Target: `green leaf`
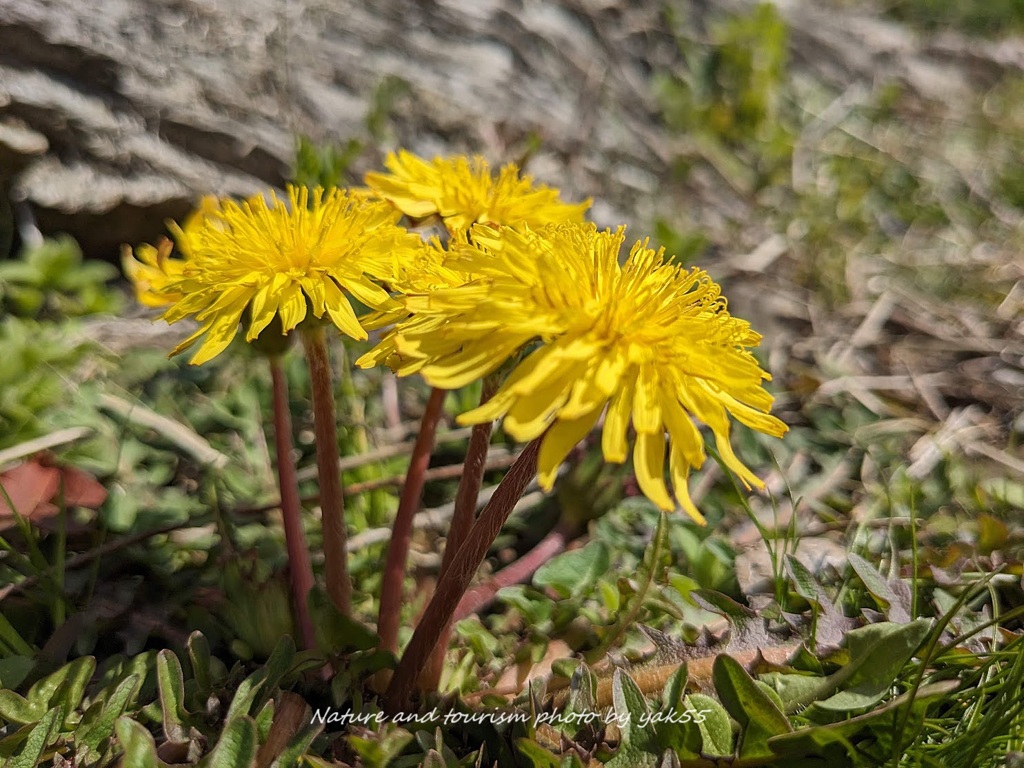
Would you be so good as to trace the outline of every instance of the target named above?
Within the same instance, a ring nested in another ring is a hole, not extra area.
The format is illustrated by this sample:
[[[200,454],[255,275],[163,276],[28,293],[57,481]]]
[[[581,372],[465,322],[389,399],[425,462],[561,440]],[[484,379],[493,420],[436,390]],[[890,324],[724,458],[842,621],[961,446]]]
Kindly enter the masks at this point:
[[[686,697],[687,709],[694,713],[694,719],[698,726],[702,737],[701,752],[714,756],[731,756],[733,752],[733,734],[731,722],[727,712],[718,701],[704,694],[692,694]]]
[[[649,721],[650,715],[649,707],[643,694],[630,676],[621,669],[616,669],[613,677],[612,690],[613,710],[620,733],[620,743],[613,758],[605,764],[613,768],[628,768],[634,766],[649,766],[653,768],[657,763],[655,735]]]
[[[820,608],[831,606],[831,601],[815,577],[805,565],[792,554],[786,554],[786,561],[787,568],[796,592],[810,603],[815,604]]]
[[[598,587],[601,594],[602,601],[610,614],[616,613],[619,609],[621,596],[618,587],[601,578],[598,582]]]
[[[212,689],[212,679],[210,663],[211,655],[208,642],[203,634],[198,631],[193,631],[189,637],[186,644],[188,654],[192,670],[192,674],[197,686],[197,692],[200,698],[206,698]]]
[[[714,659],[712,676],[715,688],[725,708],[742,727],[738,755],[741,759],[771,756],[772,752],[767,743],[770,737],[790,732],[792,728],[788,720],[771,699],[761,689],[741,664],[731,657],[723,654]]]
[[[153,736],[144,726],[127,716],[122,716],[115,722],[115,733],[118,741],[124,751],[121,762],[122,768],[160,768],[163,764],[156,755],[156,746]]]
[[[890,689],[895,679],[931,630],[932,623],[931,619],[919,619],[911,623],[903,625],[886,622],[864,626],[850,632],[847,637],[850,659],[849,663],[828,679],[843,689],[824,701],[817,701],[814,706],[833,711],[847,711],[871,706],[881,700]]]
[[[82,657],[63,666],[50,675],[34,684],[28,693],[28,700],[34,704],[48,708],[56,701],[55,697],[60,689],[60,699],[69,703],[69,711],[79,703],[85,687],[95,670],[96,663],[94,657]],[[75,699],[74,703],[70,703],[71,699]],[[67,683],[67,687],[61,689]]]
[[[391,760],[399,755],[414,738],[413,734],[402,728],[395,726],[390,729],[386,728],[369,737],[350,736],[347,743],[361,759],[366,768],[385,768]]]
[[[613,676],[612,691],[613,708],[620,728],[622,742],[647,747],[650,743],[649,726],[646,725],[650,716],[649,706],[642,692],[630,675],[621,669],[616,669]]]
[[[685,710],[684,698],[688,679],[688,668],[686,663],[682,662],[675,672],[669,677],[662,692],[662,705],[664,711],[680,712]]]
[[[687,712],[685,700],[681,699],[677,707],[655,714],[656,729],[655,734],[658,745],[662,750],[670,750],[682,758],[694,759],[699,758],[703,741],[702,732],[693,712]]]
[[[581,662],[570,678],[569,689],[566,704],[556,725],[558,729],[571,737],[575,736],[589,720],[577,716],[595,713],[596,708],[597,686],[597,678],[587,664]]]
[[[34,704],[13,691],[5,689],[0,689],[0,718],[10,723],[25,725],[39,721],[46,711],[46,706],[42,704]]]
[[[180,662],[174,653],[165,649],[157,653],[156,666],[164,734],[168,741],[181,742],[187,740],[189,733],[187,725],[188,713],[185,707],[183,674]]]
[[[911,617],[909,612],[910,606],[909,592],[905,584],[897,578],[888,581],[882,577],[875,568],[862,557],[851,551],[848,555],[849,563],[868,591],[885,611],[888,619],[896,623],[904,624],[910,621]]]
[[[47,711],[27,736],[26,741],[20,753],[7,764],[7,768],[35,768],[40,764],[42,756],[46,749],[58,739],[65,714],[65,709],[58,705]]]
[[[599,540],[591,542],[581,549],[563,553],[545,563],[534,573],[533,582],[535,586],[551,588],[563,597],[575,597],[587,593],[598,579],[607,572],[610,565],[610,553],[604,542]]]
[[[262,667],[243,680],[238,687],[230,705],[225,719],[230,720],[250,713],[253,703],[266,681],[268,674],[267,667]]]
[[[83,718],[76,741],[93,750],[98,750],[101,743],[111,735],[116,721],[124,712],[130,700],[134,697],[141,682],[140,678],[133,674],[123,680],[107,699],[94,720]]]
[[[259,744],[256,724],[251,717],[243,715],[229,719],[214,749],[202,762],[205,768],[243,768],[254,765]]]
[[[54,698],[65,707],[65,711],[70,715],[75,713],[82,701],[86,687],[91,679],[96,667],[95,657],[88,656],[76,660],[67,666],[71,667],[65,681],[56,693]]]
[[[273,768],[294,768],[310,748],[314,741],[323,729],[324,725],[315,723],[307,726],[295,735],[273,763]]]
[[[263,668],[266,673],[261,695],[255,700],[254,707],[257,711],[273,696],[282,679],[295,662],[296,648],[293,640],[290,635],[285,635],[278,642]]]

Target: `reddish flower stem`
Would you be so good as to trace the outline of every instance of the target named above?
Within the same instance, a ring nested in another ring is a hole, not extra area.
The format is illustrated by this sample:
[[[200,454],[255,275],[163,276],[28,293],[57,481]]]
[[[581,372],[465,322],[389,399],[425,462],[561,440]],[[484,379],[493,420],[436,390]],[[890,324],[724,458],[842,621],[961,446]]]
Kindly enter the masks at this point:
[[[457,552],[467,537],[475,519],[479,493],[485,468],[493,422],[474,425],[471,434],[455,501],[453,515],[447,536],[439,576],[443,576],[450,567]],[[450,623],[444,630],[419,681],[420,689],[427,692],[436,690],[440,680],[452,628]],[[486,403],[498,388],[499,380],[495,375],[486,376],[482,385],[480,404]]]
[[[413,526],[413,519],[421,502],[426,472],[434,445],[437,425],[447,391],[433,388],[429,397],[411,457],[388,547],[384,569],[377,629],[381,642],[381,649],[397,652],[397,639],[408,553]]]
[[[571,535],[569,528],[561,523],[534,547],[513,563],[496,573],[485,583],[468,590],[461,599],[453,616],[452,623],[462,620],[488,607],[495,598],[498,591],[506,587],[525,582],[543,565],[555,556],[565,551]]]
[[[295,616],[299,632],[301,649],[312,650],[316,647],[314,627],[308,610],[308,595],[314,584],[314,579],[309,552],[301,519],[301,505],[293,455],[292,430],[287,383],[280,357],[275,355],[268,358],[272,379],[274,438],[283,525],[289,564],[289,580],[292,593]]]
[[[470,531],[469,535],[454,557],[451,567],[440,577],[434,594],[427,606],[400,661],[384,697],[384,709],[391,714],[407,709],[418,680],[434,648],[445,629],[450,623],[459,602],[493,542],[529,483],[535,475],[540,442],[539,438],[529,444],[510,468]]]
[[[323,326],[315,325],[303,331],[302,338],[310,375],[314,416],[314,427],[322,519],[326,590],[332,602],[339,612],[346,616],[350,616],[352,588],[347,561],[344,503],[339,463],[340,459],[333,386],[326,335]]]

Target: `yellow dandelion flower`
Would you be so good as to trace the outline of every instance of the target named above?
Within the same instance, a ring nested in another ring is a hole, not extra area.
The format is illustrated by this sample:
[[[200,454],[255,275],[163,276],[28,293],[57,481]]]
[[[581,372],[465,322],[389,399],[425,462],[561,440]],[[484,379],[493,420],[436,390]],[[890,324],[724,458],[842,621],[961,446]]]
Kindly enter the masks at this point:
[[[404,213],[413,218],[421,218],[438,214],[450,231],[467,230],[476,222],[510,227],[524,224],[535,227],[556,223],[582,222],[584,213],[590,207],[590,200],[574,205],[561,202],[558,189],[534,184],[530,176],[520,176],[516,165],[510,163],[501,168],[495,179],[488,164],[481,156],[440,158],[428,162],[407,151],[388,154],[384,164],[391,173],[367,173],[364,181],[379,196],[390,201]]]
[[[687,491],[688,475],[706,459],[703,437],[693,420],[708,425],[724,462],[748,487],[764,485],[734,454],[730,445],[730,416],[748,427],[780,437],[788,428],[768,413],[773,399],[761,384],[769,378],[749,351],[761,338],[746,321],[730,316],[720,289],[705,272],[664,263],[663,252],[649,249],[646,241],[636,242],[623,266],[618,259],[625,232],[598,232],[593,225],[565,225],[538,231],[474,227],[472,241],[453,248],[452,262],[477,277],[462,286],[407,297],[406,303],[417,322],[399,325],[393,345],[407,373],[417,369],[432,386],[455,389],[493,371],[532,341],[541,344],[518,363],[491,401],[458,417],[461,424],[472,424],[502,418],[506,432],[522,442],[543,436],[538,462],[540,483],[549,490],[564,457],[595,425],[606,411],[601,448],[607,461],[626,461],[630,422],[636,434],[632,463],[641,489],[660,509],[676,508],[665,484],[665,452],[677,501],[697,522],[704,522]]]
[[[191,362],[200,365],[222,352],[236,335],[244,311],[248,310],[247,341],[252,341],[277,317],[285,334],[305,319],[309,308],[317,319],[326,315],[344,333],[359,340],[368,337],[345,294],[349,294],[375,310],[395,309],[396,303],[374,280],[388,278],[394,271],[394,261],[405,258],[405,252],[422,248],[421,240],[395,224],[399,215],[387,202],[371,202],[338,189],[327,192],[289,186],[286,200],[256,196],[240,203],[224,198],[217,209],[202,217],[194,227],[185,227],[174,234],[187,257],[171,272],[166,259],[161,266],[168,280],[149,289],[174,300],[162,317],[172,323],[191,316],[201,323],[199,330],[174,350],[175,355],[203,339]]]

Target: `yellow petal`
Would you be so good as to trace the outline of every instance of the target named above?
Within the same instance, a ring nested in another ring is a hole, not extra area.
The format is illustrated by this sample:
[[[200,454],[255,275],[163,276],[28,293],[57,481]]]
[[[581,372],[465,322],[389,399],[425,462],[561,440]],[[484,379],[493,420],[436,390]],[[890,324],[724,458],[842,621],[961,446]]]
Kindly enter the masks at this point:
[[[572,385],[571,373],[565,377],[547,382],[535,391],[518,397],[506,415],[504,421],[504,428],[513,438],[521,442],[530,440],[541,435],[553,419],[556,411],[560,408],[567,398]]]
[[[666,511],[674,510],[675,505],[669,495],[664,481],[665,441],[664,433],[638,433],[634,453],[634,470],[641,490],[656,506]]]
[[[215,317],[208,325],[205,339],[194,356],[190,359],[190,364],[197,365],[207,362],[221,353],[231,343],[237,332],[242,309],[241,307],[235,312],[226,312]]]
[[[498,344],[488,339],[464,345],[461,351],[437,362],[423,367],[421,373],[431,386],[447,389],[456,389],[466,385],[490,373],[499,367],[521,345],[517,339],[507,340]]]
[[[661,431],[663,423],[658,395],[659,387],[658,377],[652,366],[644,365],[640,369],[633,406],[633,423],[635,430],[639,433],[652,433]]]
[[[701,525],[706,525],[706,520],[696,507],[688,491],[689,468],[687,459],[683,456],[682,451],[678,450],[673,446],[670,455],[670,468],[674,493],[676,498],[680,505],[694,521]]]
[[[600,411],[596,411],[579,419],[569,420],[558,420],[549,430],[543,439],[538,458],[538,481],[543,490],[551,490],[561,464],[570,451],[592,430],[597,421]]]
[[[612,401],[607,411],[604,423],[602,437],[602,451],[606,460],[615,463],[621,463],[626,460],[628,453],[627,433],[633,401],[633,394],[635,387],[635,376],[626,375],[623,379],[622,387]]]
[[[359,323],[347,298],[332,280],[325,280],[323,284],[325,293],[325,306],[332,321],[343,333],[357,340],[364,340],[368,338],[368,334]]]

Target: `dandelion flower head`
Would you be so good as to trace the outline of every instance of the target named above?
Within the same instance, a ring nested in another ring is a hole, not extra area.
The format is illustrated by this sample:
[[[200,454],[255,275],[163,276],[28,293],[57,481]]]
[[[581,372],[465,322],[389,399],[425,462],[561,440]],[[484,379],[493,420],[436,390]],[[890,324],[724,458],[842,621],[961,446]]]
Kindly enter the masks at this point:
[[[516,165],[511,163],[504,165],[495,177],[486,161],[481,157],[454,156],[427,161],[407,151],[388,154],[384,163],[390,173],[367,173],[364,181],[379,196],[390,201],[405,214],[416,219],[438,214],[450,231],[468,230],[475,223],[509,226],[524,224],[534,227],[555,223],[582,222],[584,214],[591,204],[589,200],[579,204],[568,204],[561,201],[558,190],[534,183],[530,176],[521,176]]]
[[[704,522],[686,490],[690,471],[701,466],[707,454],[696,420],[709,427],[723,461],[748,488],[764,485],[735,455],[730,444],[730,418],[764,433],[781,437],[787,426],[768,413],[773,399],[761,384],[770,378],[749,351],[761,338],[746,321],[730,316],[719,288],[704,271],[669,264],[643,240],[634,244],[624,264],[618,263],[625,230],[599,232],[593,225],[563,225],[540,230],[475,227],[470,240],[452,248],[452,262],[476,278],[460,286],[407,297],[406,305],[420,324],[399,326],[393,343],[404,374],[417,369],[432,386],[455,389],[491,372],[532,342],[538,344],[516,365],[492,399],[458,418],[461,424],[474,424],[502,418],[506,432],[522,442],[543,436],[538,460],[541,485],[550,490],[561,462],[606,411],[602,437],[603,455],[613,463],[627,460],[629,424],[636,433],[633,462],[640,489],[659,507],[667,510],[676,508],[665,482],[666,453],[676,501],[697,521]]]
[[[285,334],[302,322],[310,310],[317,319],[325,315],[344,333],[359,340],[367,338],[346,293],[376,310],[393,310],[397,304],[375,280],[385,280],[393,274],[395,260],[423,247],[421,239],[395,224],[399,215],[390,205],[337,189],[328,190],[289,186],[286,200],[258,195],[241,202],[224,198],[215,211],[202,217],[196,226],[176,232],[177,241],[187,256],[179,264],[157,263],[167,280],[148,289],[171,301],[162,318],[172,323],[192,316],[201,324],[198,331],[173,350],[177,354],[202,340],[191,362],[198,365],[218,355],[231,343],[246,312],[246,340],[252,341],[277,317]]]

